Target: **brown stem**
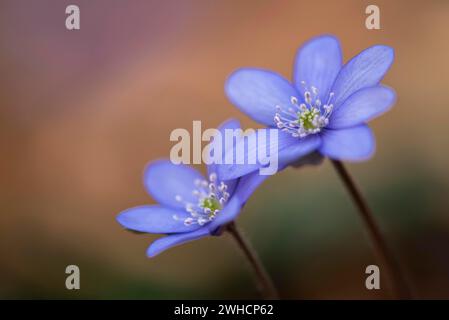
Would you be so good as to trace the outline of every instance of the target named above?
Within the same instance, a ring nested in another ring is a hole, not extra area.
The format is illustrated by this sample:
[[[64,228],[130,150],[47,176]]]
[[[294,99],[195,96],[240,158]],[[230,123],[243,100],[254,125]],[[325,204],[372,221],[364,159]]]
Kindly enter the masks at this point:
[[[364,198],[352,179],[349,173],[344,166],[343,163],[337,160],[331,160],[334,167],[343,181],[353,200],[358,209],[364,223],[367,229],[377,255],[386,270],[391,286],[396,298],[403,299],[411,299],[412,297],[409,287],[403,277],[399,266],[393,256],[387,245],[368,205]]]
[[[226,231],[228,231],[233,237],[253,268],[255,275],[258,281],[258,287],[262,294],[265,299],[279,299],[278,292],[274,286],[272,281],[260,260],[255,252],[251,247],[248,241],[242,234],[234,222],[232,222],[226,226]]]

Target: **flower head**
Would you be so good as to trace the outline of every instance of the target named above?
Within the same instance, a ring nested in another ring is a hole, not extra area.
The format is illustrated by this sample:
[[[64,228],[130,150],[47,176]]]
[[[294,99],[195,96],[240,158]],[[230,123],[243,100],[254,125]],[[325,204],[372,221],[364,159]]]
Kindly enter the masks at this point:
[[[192,167],[181,164],[177,165],[167,160],[159,160],[149,164],[144,173],[144,183],[148,192],[160,204],[156,205],[147,205],[131,208],[120,213],[117,218],[118,222],[127,229],[143,232],[168,235],[153,242],[147,251],[147,255],[152,257],[173,246],[214,234],[224,225],[234,220],[249,197],[267,176],[260,175],[257,171],[238,179],[222,180],[217,174],[220,164],[212,164],[208,166],[208,173],[206,177]],[[219,129],[224,138],[224,129],[236,129],[240,127],[238,121],[230,120],[221,125]],[[212,143],[224,143],[214,139]]]
[[[342,55],[338,39],[332,36],[320,36],[310,40],[299,49],[294,63],[294,74],[292,83],[276,73],[267,70],[251,68],[239,69],[231,75],[225,86],[226,93],[231,102],[256,121],[265,125],[279,128],[279,163],[281,167],[297,161],[302,157],[316,151],[322,155],[333,159],[353,161],[359,161],[367,159],[374,153],[375,145],[374,137],[366,122],[388,110],[395,103],[395,94],[392,89],[379,84],[393,62],[394,56],[393,49],[387,46],[377,45],[364,50],[342,66]],[[221,168],[221,174],[228,178],[235,178],[257,169],[253,166],[237,165],[228,165]]]

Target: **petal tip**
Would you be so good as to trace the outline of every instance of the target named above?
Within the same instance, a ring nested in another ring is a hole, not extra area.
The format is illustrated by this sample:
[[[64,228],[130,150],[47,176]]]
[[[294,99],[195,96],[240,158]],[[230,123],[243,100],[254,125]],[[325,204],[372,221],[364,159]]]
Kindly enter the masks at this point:
[[[119,213],[115,218],[115,219],[121,226],[125,227],[123,223],[123,217],[122,213]]]
[[[235,118],[229,118],[221,123],[217,128],[219,130],[232,129],[236,129],[241,128],[241,125],[239,120]]]
[[[312,38],[305,42],[303,46],[305,46],[314,42],[323,41],[331,41],[340,44],[340,42],[338,38],[335,35],[331,34],[322,34]]]
[[[130,229],[128,223],[128,215],[129,209],[128,209],[119,213],[115,218],[118,223],[123,227],[129,229]]]
[[[172,164],[169,159],[161,158],[163,159],[154,160],[146,164],[143,171],[143,175],[144,177],[148,177],[156,168],[162,165]]]
[[[390,65],[392,64],[395,58],[395,51],[393,47],[386,45],[376,45],[375,48],[377,48],[383,52],[384,52],[385,56],[390,60]]]
[[[321,34],[323,35],[316,36],[310,39],[305,42],[299,47],[297,51],[297,55],[304,49],[313,45],[318,45],[327,44],[334,45],[337,47],[341,55],[341,49],[340,40],[335,36],[331,34]]]
[[[153,258],[159,254],[161,252],[154,248],[153,244],[151,244],[146,251],[146,256],[149,258]]]

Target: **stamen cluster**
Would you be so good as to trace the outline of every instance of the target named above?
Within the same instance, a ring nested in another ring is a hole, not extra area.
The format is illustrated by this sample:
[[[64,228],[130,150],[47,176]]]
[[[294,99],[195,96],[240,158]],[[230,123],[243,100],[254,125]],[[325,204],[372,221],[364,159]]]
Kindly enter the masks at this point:
[[[228,191],[228,186],[223,182],[218,183],[216,173],[209,174],[208,180],[202,180],[198,179],[194,181],[194,188],[192,191],[193,195],[198,199],[196,203],[193,203],[184,201],[180,195],[175,196],[176,201],[183,203],[187,212],[191,215],[184,220],[184,224],[189,225],[196,224],[203,225],[213,220],[224,206],[228,200],[230,195]],[[176,220],[180,219],[176,214],[172,217]]]

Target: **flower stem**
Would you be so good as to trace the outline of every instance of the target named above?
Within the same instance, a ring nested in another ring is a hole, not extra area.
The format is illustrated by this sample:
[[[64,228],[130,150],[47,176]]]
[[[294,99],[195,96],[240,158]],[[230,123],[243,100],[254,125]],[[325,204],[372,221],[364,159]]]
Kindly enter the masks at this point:
[[[410,290],[403,276],[399,266],[393,256],[387,245],[368,205],[361,193],[343,164],[343,163],[337,160],[331,160],[334,167],[343,181],[353,200],[358,209],[367,229],[377,255],[387,272],[387,277],[389,278],[390,284],[396,298],[401,299],[411,299],[412,297]]]
[[[226,227],[226,231],[228,231],[233,237],[253,268],[255,275],[258,281],[258,287],[262,294],[265,299],[279,299],[279,295],[271,279],[257,255],[255,251],[251,247],[248,241],[243,235],[237,227],[235,222],[230,222]]]

